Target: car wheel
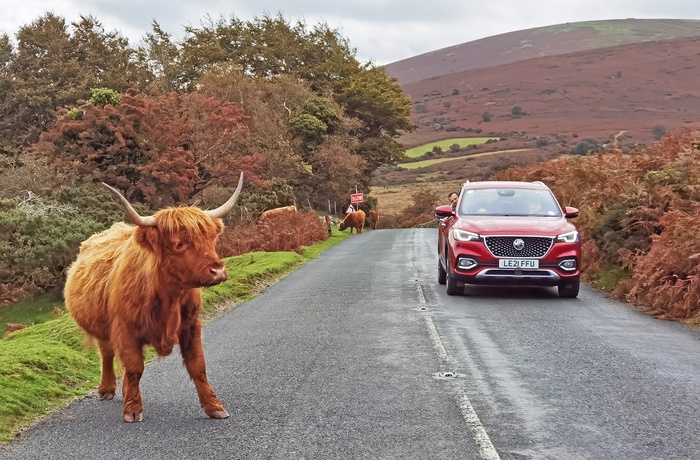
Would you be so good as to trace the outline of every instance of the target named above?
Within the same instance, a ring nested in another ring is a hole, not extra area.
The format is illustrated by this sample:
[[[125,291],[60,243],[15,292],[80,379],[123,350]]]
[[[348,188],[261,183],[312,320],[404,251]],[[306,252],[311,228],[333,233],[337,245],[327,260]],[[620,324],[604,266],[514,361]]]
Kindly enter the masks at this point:
[[[443,267],[441,262],[438,257],[438,274],[437,279],[439,284],[441,285],[445,285],[446,283],[447,274]]]
[[[464,295],[464,283],[457,281],[455,277],[451,273],[451,269],[448,262],[447,270],[446,275],[446,293],[449,295]],[[450,261],[449,252],[447,255],[447,260]]]
[[[558,292],[560,297],[567,298],[575,298],[578,296],[580,284],[580,277],[576,276],[578,277],[567,278],[561,281],[558,286]]]

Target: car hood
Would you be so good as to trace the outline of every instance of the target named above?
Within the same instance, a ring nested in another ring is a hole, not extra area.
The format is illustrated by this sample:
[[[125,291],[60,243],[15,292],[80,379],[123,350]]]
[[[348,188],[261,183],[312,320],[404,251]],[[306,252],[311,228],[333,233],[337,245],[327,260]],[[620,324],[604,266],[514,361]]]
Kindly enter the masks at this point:
[[[496,217],[490,216],[478,217],[472,218],[471,215],[469,219],[461,218],[453,227],[481,234],[491,235],[496,234],[509,235],[513,234],[548,235],[548,236],[561,234],[576,230],[575,226],[564,219],[560,218],[538,217]]]

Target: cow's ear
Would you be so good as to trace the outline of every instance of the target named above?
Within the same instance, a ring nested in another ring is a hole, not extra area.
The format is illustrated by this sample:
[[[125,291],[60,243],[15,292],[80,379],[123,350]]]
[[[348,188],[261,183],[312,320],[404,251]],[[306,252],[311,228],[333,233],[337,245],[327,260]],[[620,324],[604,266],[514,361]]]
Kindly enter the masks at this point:
[[[136,239],[138,244],[143,247],[154,252],[160,247],[161,241],[161,234],[157,227],[139,227],[136,231]]]
[[[216,228],[216,234],[218,235],[222,233],[225,227],[225,226],[223,223],[222,219],[216,218],[218,219],[212,219],[214,220],[214,224]]]

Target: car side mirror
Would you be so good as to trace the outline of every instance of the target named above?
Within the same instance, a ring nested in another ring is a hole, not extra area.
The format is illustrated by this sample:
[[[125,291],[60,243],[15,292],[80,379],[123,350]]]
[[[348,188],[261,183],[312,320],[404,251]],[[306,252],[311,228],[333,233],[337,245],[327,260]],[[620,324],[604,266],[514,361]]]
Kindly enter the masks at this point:
[[[442,205],[435,208],[435,217],[439,219],[442,219],[454,215],[454,211],[451,205]]]
[[[579,211],[578,209],[574,207],[566,206],[564,209],[565,217],[568,218],[574,218],[578,216],[579,215]]]

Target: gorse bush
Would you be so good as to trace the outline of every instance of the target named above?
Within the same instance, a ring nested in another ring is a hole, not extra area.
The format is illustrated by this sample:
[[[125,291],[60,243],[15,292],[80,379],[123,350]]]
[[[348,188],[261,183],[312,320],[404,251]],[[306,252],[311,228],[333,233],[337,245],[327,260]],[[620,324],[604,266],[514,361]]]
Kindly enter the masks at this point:
[[[0,283],[3,297],[0,302],[5,303],[18,300],[20,296],[59,290],[65,279],[65,271],[75,257],[81,242],[97,231],[104,229],[106,225],[84,216],[64,216],[53,214],[31,214],[18,208],[5,212],[0,212],[0,258],[3,262],[0,266]]]

